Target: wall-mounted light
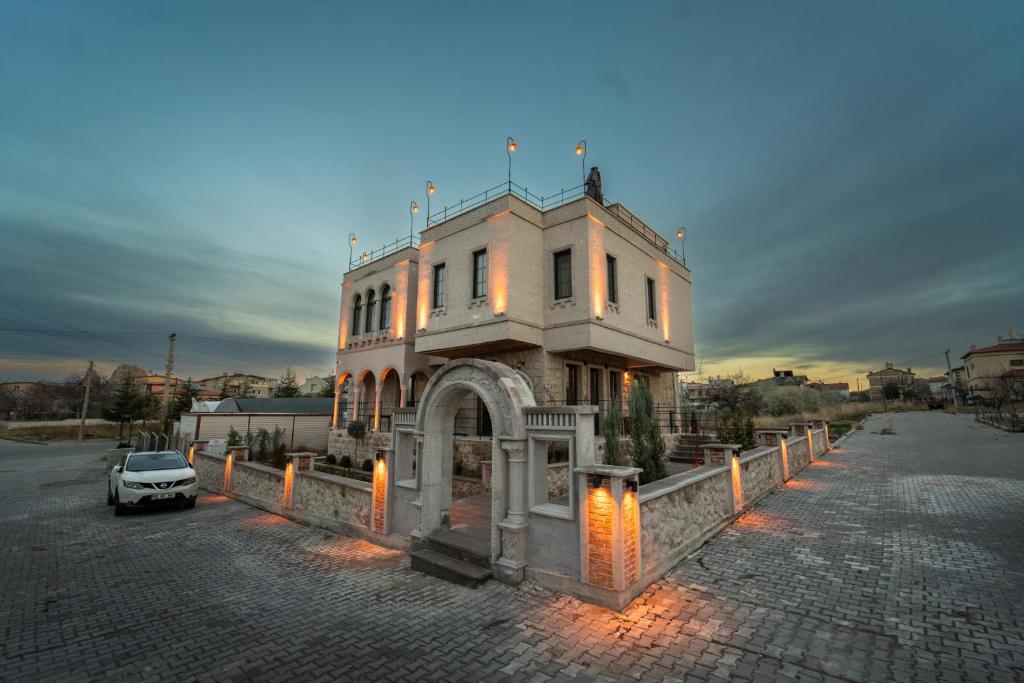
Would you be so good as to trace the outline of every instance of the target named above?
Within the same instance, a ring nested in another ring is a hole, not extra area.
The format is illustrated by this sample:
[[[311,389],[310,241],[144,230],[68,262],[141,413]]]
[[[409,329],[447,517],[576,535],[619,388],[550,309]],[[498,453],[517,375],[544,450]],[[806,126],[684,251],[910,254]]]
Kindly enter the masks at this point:
[[[638,492],[638,481],[635,479],[630,479],[625,482],[627,489],[633,492]]]
[[[591,475],[591,488],[600,488],[602,485],[602,478],[599,474],[595,473]]]
[[[384,451],[377,451],[375,454],[375,461],[381,461],[386,459],[386,455]]]

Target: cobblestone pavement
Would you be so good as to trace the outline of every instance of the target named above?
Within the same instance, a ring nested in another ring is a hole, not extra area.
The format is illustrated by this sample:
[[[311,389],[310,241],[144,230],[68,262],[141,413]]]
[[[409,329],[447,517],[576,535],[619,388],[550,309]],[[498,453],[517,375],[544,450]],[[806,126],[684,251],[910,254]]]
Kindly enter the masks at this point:
[[[654,585],[621,615],[534,587],[512,588],[492,581],[476,592],[410,572],[404,554],[293,523],[222,497],[205,496],[194,511],[155,511],[117,519],[105,504],[98,446],[31,446],[0,441],[0,680],[273,680],[725,680],[1021,680],[1024,664],[1024,437],[975,425],[968,417],[917,413],[874,417],[837,452],[814,464]]]

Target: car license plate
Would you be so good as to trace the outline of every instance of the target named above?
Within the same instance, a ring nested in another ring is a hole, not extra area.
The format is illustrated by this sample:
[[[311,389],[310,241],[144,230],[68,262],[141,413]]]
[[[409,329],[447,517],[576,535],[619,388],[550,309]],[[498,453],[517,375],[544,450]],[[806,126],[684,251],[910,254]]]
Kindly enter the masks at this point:
[[[176,493],[158,493],[152,495],[152,499],[155,500],[170,499],[174,497]]]

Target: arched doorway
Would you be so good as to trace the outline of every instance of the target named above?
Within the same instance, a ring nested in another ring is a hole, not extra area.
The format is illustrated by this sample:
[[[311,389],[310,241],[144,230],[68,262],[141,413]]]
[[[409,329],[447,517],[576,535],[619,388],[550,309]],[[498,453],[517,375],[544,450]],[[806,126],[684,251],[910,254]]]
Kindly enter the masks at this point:
[[[360,378],[357,394],[355,410],[356,419],[365,422],[371,431],[376,427],[374,423],[375,413],[376,379],[372,371],[366,369],[362,374]]]
[[[392,368],[388,368],[383,372],[381,390],[379,431],[390,432],[394,410],[400,406],[401,384],[398,373]]]
[[[461,359],[447,363],[427,383],[417,409],[416,426],[417,435],[422,441],[420,476],[420,516],[417,534],[421,540],[429,537],[431,533],[451,527],[453,436],[456,415],[465,398],[475,394],[487,409],[491,426],[491,479],[490,556],[498,578],[520,581],[524,565],[523,543],[526,521],[526,479],[525,426],[522,408],[535,405],[532,390],[514,369],[500,363],[473,359]]]

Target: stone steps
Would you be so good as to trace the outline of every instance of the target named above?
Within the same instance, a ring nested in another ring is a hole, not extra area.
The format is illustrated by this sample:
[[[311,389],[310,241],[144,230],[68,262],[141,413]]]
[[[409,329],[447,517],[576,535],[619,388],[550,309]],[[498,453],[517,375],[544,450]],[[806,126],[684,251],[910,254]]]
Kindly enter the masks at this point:
[[[479,539],[440,528],[431,533],[411,554],[411,569],[460,585],[476,588],[486,582],[492,575],[489,553],[489,545]]]

